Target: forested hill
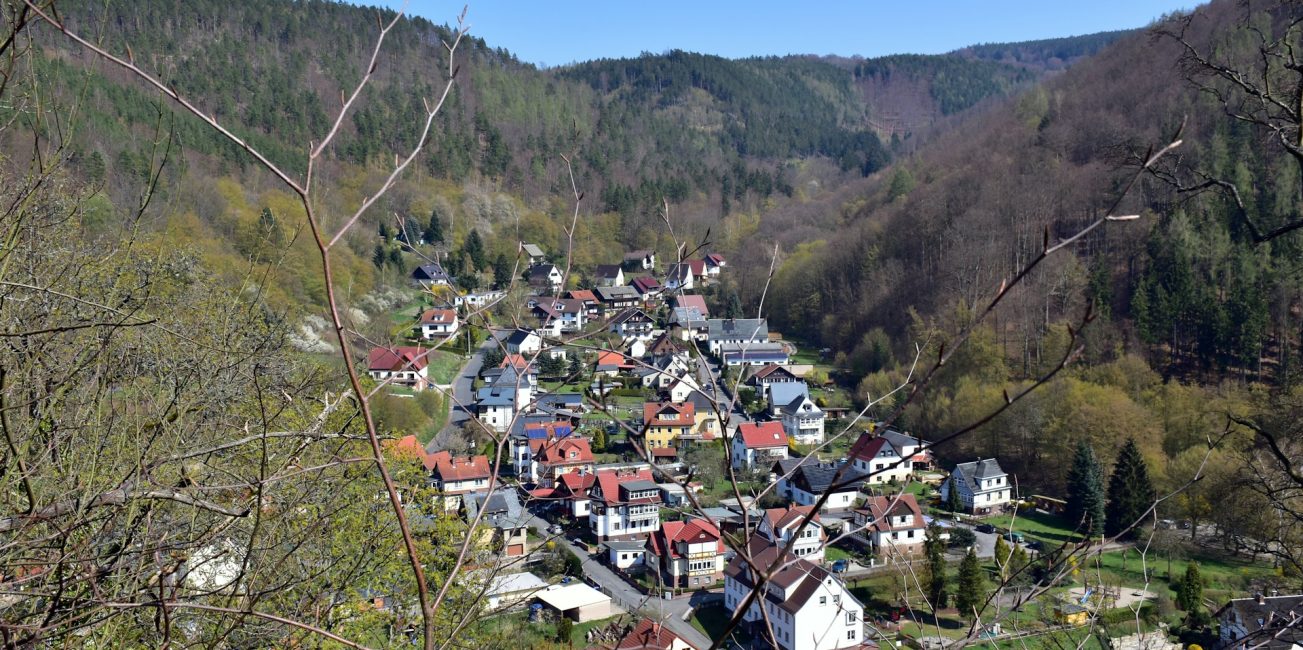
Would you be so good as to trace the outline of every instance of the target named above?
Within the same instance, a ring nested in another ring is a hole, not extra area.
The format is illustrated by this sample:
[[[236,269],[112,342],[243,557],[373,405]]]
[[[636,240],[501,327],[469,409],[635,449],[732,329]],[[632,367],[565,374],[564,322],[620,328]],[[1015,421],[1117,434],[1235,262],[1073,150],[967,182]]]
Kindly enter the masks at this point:
[[[969,46],[953,51],[949,55],[969,59],[985,60],[1017,66],[1036,71],[1054,71],[1061,70],[1078,61],[1096,54],[1119,39],[1137,32],[1137,30],[1116,30],[1076,36],[1007,43],[986,43]]]

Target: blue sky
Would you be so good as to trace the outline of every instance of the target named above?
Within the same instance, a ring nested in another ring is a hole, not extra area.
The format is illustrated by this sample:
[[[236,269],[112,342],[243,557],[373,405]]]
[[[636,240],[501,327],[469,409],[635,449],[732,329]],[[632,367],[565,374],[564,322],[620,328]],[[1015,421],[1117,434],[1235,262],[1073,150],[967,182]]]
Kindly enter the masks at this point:
[[[677,49],[722,55],[731,58],[756,55],[825,54],[876,56],[897,53],[940,53],[975,43],[1031,40],[1143,26],[1166,12],[1194,7],[1192,0],[909,0],[901,2],[834,0],[823,2],[776,2],[769,0],[652,0],[640,3],[622,0],[471,0],[467,17],[473,33],[497,47],[505,47],[524,61],[551,66],[602,57],[619,57]],[[461,1],[409,0],[408,11],[441,24],[451,23],[463,5]],[[401,0],[373,0],[394,8],[403,7]]]

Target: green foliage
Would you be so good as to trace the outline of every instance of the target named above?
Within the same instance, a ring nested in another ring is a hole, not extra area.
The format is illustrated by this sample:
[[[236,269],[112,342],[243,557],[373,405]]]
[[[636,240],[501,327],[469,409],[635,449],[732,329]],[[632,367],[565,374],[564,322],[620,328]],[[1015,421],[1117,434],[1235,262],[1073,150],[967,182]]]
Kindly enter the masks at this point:
[[[950,536],[947,545],[953,548],[966,548],[975,544],[977,541],[975,533],[970,529],[966,527],[955,527],[948,530]]]
[[[964,511],[964,507],[961,496],[960,491],[952,481],[947,492],[945,506],[948,511],[955,513]]]
[[[946,607],[948,601],[945,552],[945,542],[940,539],[941,529],[934,524],[927,528],[925,543],[927,566],[926,594],[934,614]]]
[[[566,616],[562,615],[558,621],[556,629],[556,641],[561,644],[570,645],[572,642],[573,628],[573,623],[571,619]]]
[[[1121,534],[1124,529],[1140,521],[1142,517],[1154,503],[1157,494],[1149,475],[1147,465],[1134,439],[1129,437],[1119,453],[1109,482],[1108,493],[1106,532],[1109,536]],[[1136,530],[1132,529],[1127,536],[1135,536]]]
[[[608,443],[608,436],[605,426],[601,426],[594,429],[591,446],[592,450],[597,453],[603,453],[607,451]]]
[[[482,355],[483,368],[495,368],[499,367],[505,358],[505,354],[501,348],[494,346],[484,351]]]
[[[1197,562],[1192,561],[1187,564],[1185,573],[1178,583],[1176,601],[1177,607],[1193,616],[1202,609],[1203,601],[1202,595],[1204,584]]]
[[[1067,476],[1066,517],[1083,535],[1096,536],[1104,532],[1105,524],[1105,497],[1103,485],[1103,471],[1089,443],[1083,438],[1078,443],[1071,468]]]
[[[983,605],[986,598],[986,581],[978,558],[974,550],[970,549],[960,564],[956,587],[956,607],[964,618],[971,620],[981,614],[979,608]]]
[[[899,76],[915,80],[927,80],[930,94],[942,114],[949,115],[963,110],[988,97],[1008,94],[1017,85],[1032,80],[1035,76],[1027,70],[1010,65],[985,61],[973,61],[951,56],[893,55],[864,61],[853,68],[856,79],[867,78],[886,80]]]

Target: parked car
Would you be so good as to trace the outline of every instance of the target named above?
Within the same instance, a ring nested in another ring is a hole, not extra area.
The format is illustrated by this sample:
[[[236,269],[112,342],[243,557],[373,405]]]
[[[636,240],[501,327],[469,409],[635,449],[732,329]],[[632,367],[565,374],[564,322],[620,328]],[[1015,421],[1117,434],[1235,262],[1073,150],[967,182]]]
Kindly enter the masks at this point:
[[[1026,542],[1026,547],[1033,550],[1038,551],[1043,551],[1044,545],[1042,541],[1033,539]]]
[[[840,559],[833,562],[832,567],[832,573],[844,573],[849,568],[849,564],[847,560],[843,559]]]
[[[1015,532],[1006,532],[1002,537],[1007,541],[1016,543],[1020,543],[1024,541],[1024,537],[1023,534]]]
[[[977,525],[976,528],[977,532],[989,534],[997,532],[995,528],[992,524],[986,523]]]
[[[555,524],[546,529],[549,534],[557,535],[563,533],[563,528],[559,524]]]

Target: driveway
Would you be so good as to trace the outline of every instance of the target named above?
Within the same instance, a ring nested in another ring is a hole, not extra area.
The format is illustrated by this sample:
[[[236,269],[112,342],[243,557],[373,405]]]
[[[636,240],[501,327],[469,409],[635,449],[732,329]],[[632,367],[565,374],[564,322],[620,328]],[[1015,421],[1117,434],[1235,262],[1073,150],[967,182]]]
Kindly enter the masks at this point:
[[[499,339],[506,334],[499,330],[491,330],[491,334],[468,359],[452,382],[453,401],[450,405],[449,417],[443,431],[455,430],[472,417],[474,404],[473,382],[481,371],[483,364],[483,354],[489,349],[499,345]],[[428,452],[440,451],[433,446],[437,437],[432,439],[427,448]]]
[[[584,549],[579,547],[566,537],[552,536],[546,530],[551,523],[533,514],[529,524],[544,538],[550,538],[556,543],[564,546],[581,559],[584,577],[595,583],[602,592],[610,595],[615,603],[623,609],[631,612],[638,611],[653,619],[664,619],[664,625],[694,646],[702,649],[710,647],[712,641],[682,618],[692,606],[690,601],[697,598],[688,598],[665,600],[643,594],[615,573],[605,564],[595,559]]]

